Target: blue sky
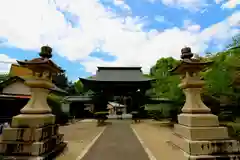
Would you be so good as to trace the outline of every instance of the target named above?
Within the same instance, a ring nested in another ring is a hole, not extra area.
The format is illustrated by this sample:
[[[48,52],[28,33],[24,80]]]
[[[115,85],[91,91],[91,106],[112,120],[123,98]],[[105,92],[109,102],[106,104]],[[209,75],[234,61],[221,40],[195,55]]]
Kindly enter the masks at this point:
[[[160,58],[172,56],[176,58],[179,58],[181,48],[187,45],[191,47],[194,52],[203,55],[207,51],[216,52],[222,50],[230,42],[231,37],[239,33],[240,25],[240,1],[236,0],[138,0],[53,0],[21,0],[21,2],[14,0],[0,0],[0,57],[1,61],[15,62],[15,58],[19,60],[35,58],[38,54],[42,45],[50,45],[53,49],[53,60],[65,70],[70,80],[76,80],[80,77],[86,77],[94,74],[97,66],[142,66],[144,72],[148,72],[150,67]],[[9,69],[9,65],[0,63],[0,72],[5,72]]]

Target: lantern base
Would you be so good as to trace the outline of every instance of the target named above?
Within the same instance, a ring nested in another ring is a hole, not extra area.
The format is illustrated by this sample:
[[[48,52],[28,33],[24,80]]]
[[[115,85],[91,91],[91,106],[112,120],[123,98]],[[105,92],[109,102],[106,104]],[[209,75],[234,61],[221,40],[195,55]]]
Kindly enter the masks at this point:
[[[171,136],[170,143],[180,149],[183,153],[181,158],[177,158],[180,160],[206,160],[227,159],[231,160],[233,158],[240,158],[240,143],[236,140],[230,139],[228,135],[228,131],[227,127],[219,126],[218,117],[212,114],[193,114],[183,113],[178,116],[178,120],[179,124],[174,124],[174,132]]]
[[[67,143],[66,142],[62,142],[62,143],[58,145],[51,151],[47,153],[40,156],[13,156],[15,155],[9,156],[4,156],[4,154],[1,158],[8,160],[7,159],[11,160],[9,159],[20,160],[27,160],[25,159],[34,160],[50,160],[54,159],[62,153],[67,146]]]
[[[59,134],[58,129],[60,125],[54,124],[55,120],[55,116],[51,114],[36,114],[38,115],[30,114],[20,114],[20,115],[13,117],[12,123],[12,127],[6,128],[3,129],[2,137],[2,141],[0,143],[0,157],[2,156],[7,158],[19,160],[33,159],[34,160],[44,160],[51,159],[55,158],[58,152],[62,151],[66,144],[63,140],[63,134]]]
[[[228,139],[228,132],[227,127],[217,126],[219,127],[190,127],[178,124],[176,124],[175,123],[174,128],[175,133],[190,140],[217,140]]]
[[[175,150],[177,149],[181,151],[182,154],[178,154],[178,160],[219,160],[217,159],[231,160],[240,159],[239,148],[240,150],[239,142],[236,140],[232,140],[212,141],[190,141],[181,137],[178,135],[173,134],[171,138],[172,141],[169,141],[168,144],[172,146]]]
[[[46,125],[54,124],[55,122],[55,115],[51,114],[19,114],[21,115],[14,116],[12,119],[11,127],[13,128],[24,127],[22,128],[31,127],[35,127],[37,128],[42,127]]]

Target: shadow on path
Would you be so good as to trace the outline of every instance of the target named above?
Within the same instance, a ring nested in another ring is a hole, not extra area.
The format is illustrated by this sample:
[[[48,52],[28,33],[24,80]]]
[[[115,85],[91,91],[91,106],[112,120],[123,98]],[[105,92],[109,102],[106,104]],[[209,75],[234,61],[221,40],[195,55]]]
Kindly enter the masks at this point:
[[[125,121],[119,122],[115,121],[110,125],[108,126],[100,137],[88,152],[81,160],[149,160],[148,156],[147,155],[142,146],[133,132],[130,126],[130,123]]]

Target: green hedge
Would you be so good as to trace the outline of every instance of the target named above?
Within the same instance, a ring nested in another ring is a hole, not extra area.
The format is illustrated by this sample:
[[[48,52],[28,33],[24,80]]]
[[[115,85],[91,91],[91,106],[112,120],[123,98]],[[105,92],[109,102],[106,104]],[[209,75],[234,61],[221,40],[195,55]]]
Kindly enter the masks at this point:
[[[62,125],[67,123],[68,121],[68,115],[62,111],[61,106],[61,101],[62,97],[54,95],[55,94],[50,94],[48,97],[47,101],[49,106],[51,107],[52,111],[52,112],[56,117],[56,122],[57,124],[61,124]]]

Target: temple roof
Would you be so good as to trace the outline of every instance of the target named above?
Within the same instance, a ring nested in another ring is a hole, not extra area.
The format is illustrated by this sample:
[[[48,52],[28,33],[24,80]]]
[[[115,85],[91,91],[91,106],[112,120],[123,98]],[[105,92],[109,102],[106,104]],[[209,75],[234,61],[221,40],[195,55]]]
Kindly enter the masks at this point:
[[[7,86],[16,82],[16,81],[20,81],[24,82],[24,81],[29,78],[22,76],[13,76],[11,77],[10,77],[6,80],[0,83],[0,89],[1,89]],[[60,93],[66,94],[68,93],[64,90],[58,87],[54,84],[52,85],[54,85],[50,90],[51,92]]]
[[[119,103],[113,102],[109,102],[107,103],[114,107],[119,107],[119,108],[123,107],[127,107],[124,105]]]
[[[95,76],[90,77],[92,78],[83,79],[85,78],[80,78],[80,80],[85,81],[85,80],[92,81],[111,82],[141,82],[146,81],[150,81],[154,80],[150,78],[144,76],[141,70],[141,67],[98,67],[98,69]]]

